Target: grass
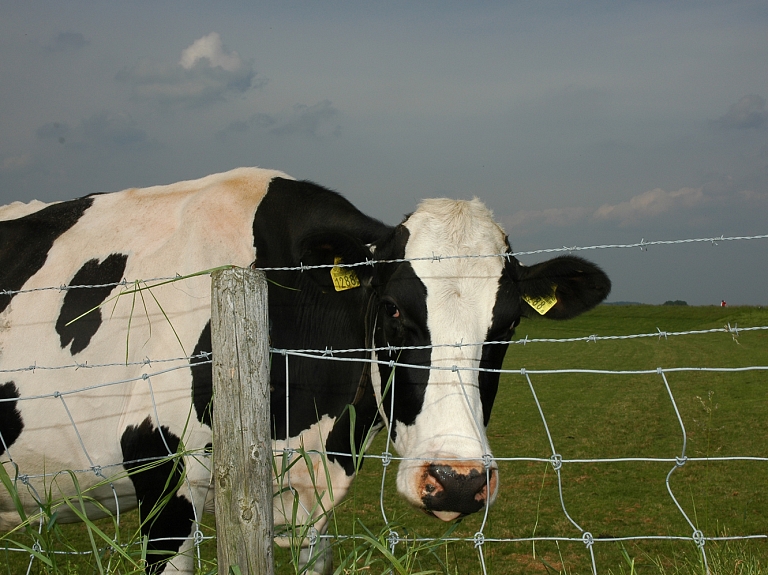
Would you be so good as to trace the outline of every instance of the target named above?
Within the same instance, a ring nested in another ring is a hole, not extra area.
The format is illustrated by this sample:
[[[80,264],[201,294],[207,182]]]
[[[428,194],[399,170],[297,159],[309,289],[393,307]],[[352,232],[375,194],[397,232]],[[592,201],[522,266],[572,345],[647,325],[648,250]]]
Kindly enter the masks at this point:
[[[686,455],[703,461],[689,461],[672,473],[669,485],[686,514],[706,536],[768,534],[767,461],[711,461],[706,458],[726,456],[768,456],[768,371],[742,372],[671,372],[666,376],[686,430]],[[670,497],[664,482],[673,462],[582,462],[565,462],[560,471],[563,499],[570,517],[596,538],[592,548],[598,573],[679,575],[704,572],[698,550],[692,542],[654,539],[614,540],[634,536],[691,536],[692,530]],[[593,374],[531,374],[531,381],[542,408],[556,450],[565,460],[627,457],[674,458],[682,453],[683,435],[662,378],[656,373],[645,375]],[[340,573],[382,573],[394,565],[394,572],[479,573],[482,565],[472,538],[481,526],[482,515],[469,516],[457,524],[445,524],[412,509],[396,495],[394,465],[387,469],[383,505],[399,536],[456,537],[470,541],[396,544],[390,558],[390,528],[384,523],[378,506],[383,465],[373,458],[365,463],[347,500],[337,506],[332,532],[360,535],[357,544],[347,541],[336,548],[335,561]],[[723,331],[713,334],[569,343],[533,343],[511,346],[503,367],[515,371],[558,369],[654,370],[658,367],[738,367],[768,364],[768,331],[741,332],[737,338]],[[556,338],[680,331],[768,325],[768,310],[748,307],[601,306],[582,317],[563,323],[536,319],[525,321],[516,329],[518,338]],[[485,538],[581,538],[581,532],[565,517],[560,500],[557,475],[546,461],[500,461],[500,492],[483,531]],[[546,432],[525,377],[516,373],[503,375],[487,435],[496,457],[544,459],[552,455]],[[487,573],[591,573],[593,563],[585,545],[580,541],[486,542],[482,547]],[[763,574],[768,564],[768,540],[706,542],[705,549],[712,574]],[[84,551],[91,547],[86,525],[60,526],[62,541]],[[25,573],[29,555],[3,552],[0,539],[0,573]],[[92,560],[69,557],[60,573],[99,572]],[[289,551],[276,549],[277,573],[295,573]],[[205,542],[203,573],[214,570],[215,543]],[[121,533],[130,533],[135,513],[121,518]],[[374,441],[369,453],[382,453],[385,439],[383,434]],[[35,560],[32,573],[49,573],[43,561]]]

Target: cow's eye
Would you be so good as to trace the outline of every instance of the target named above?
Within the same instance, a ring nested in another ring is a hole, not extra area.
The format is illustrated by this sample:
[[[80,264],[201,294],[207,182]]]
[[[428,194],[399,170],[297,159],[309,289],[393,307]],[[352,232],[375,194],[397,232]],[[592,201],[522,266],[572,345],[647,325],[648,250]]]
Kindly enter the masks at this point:
[[[383,300],[383,305],[386,313],[391,317],[396,318],[400,317],[400,312],[397,306],[392,301],[388,300]]]

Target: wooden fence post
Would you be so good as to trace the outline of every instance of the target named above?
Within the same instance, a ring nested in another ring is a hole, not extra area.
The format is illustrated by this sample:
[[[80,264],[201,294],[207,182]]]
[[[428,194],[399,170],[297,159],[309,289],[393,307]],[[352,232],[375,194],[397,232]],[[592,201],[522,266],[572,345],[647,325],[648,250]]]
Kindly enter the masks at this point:
[[[212,276],[212,309],[211,326],[213,361],[213,447],[217,536],[218,572],[223,575],[240,572],[244,575],[272,575],[274,571],[273,543],[272,446],[270,436],[270,411],[267,288],[265,274],[258,270],[235,268],[214,272]]]

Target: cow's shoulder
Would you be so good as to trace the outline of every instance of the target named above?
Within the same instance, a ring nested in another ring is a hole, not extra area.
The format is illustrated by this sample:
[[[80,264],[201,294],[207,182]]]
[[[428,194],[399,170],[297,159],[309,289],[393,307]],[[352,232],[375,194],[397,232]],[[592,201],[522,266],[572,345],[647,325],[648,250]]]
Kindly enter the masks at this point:
[[[50,250],[56,240],[80,220],[93,203],[93,198],[87,197],[74,200],[46,205],[42,208],[17,218],[0,221],[0,290],[18,290],[45,264]],[[0,294],[0,313],[6,308],[12,298],[12,294]]]

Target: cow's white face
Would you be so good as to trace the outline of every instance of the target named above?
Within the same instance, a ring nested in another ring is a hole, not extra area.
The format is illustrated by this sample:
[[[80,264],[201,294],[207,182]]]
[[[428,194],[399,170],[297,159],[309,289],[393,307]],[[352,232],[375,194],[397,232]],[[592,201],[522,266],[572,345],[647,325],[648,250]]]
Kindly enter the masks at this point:
[[[399,467],[397,485],[402,495],[412,503],[445,520],[476,511],[493,502],[498,486],[498,473],[486,438],[483,399],[491,404],[496,391],[481,398],[479,371],[483,350],[481,345],[458,346],[454,344],[479,344],[487,340],[494,320],[494,313],[504,266],[503,257],[450,258],[456,256],[503,254],[507,251],[505,234],[480,201],[440,200],[426,200],[402,225],[409,231],[404,257],[411,261],[393,273],[381,295],[384,303],[381,334],[390,345],[432,345],[432,350],[404,350],[395,358],[397,362],[430,366],[430,370],[398,369],[389,384],[394,393],[394,418],[390,412],[391,395],[387,392],[388,378],[374,383],[384,419],[391,425],[395,447],[400,455],[407,458]],[[384,367],[381,375],[389,375]]]

